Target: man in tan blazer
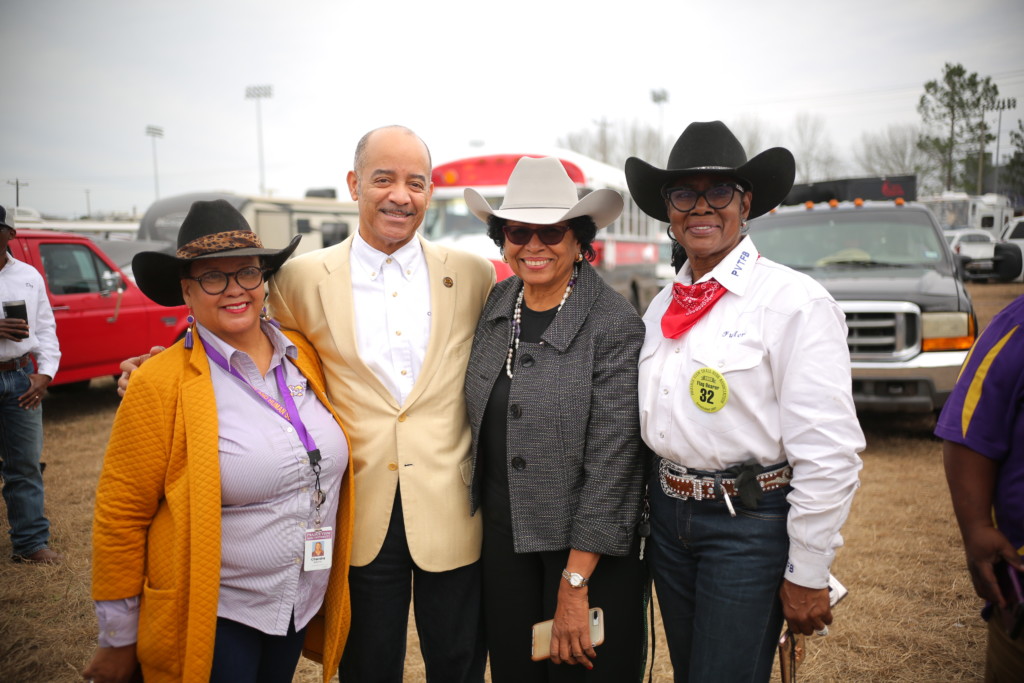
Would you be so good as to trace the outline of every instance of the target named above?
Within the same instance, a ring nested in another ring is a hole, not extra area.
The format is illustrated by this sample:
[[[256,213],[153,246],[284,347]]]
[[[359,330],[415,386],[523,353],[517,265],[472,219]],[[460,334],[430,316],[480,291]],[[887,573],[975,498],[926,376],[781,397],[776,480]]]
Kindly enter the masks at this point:
[[[350,192],[360,209],[359,232],[340,244],[300,256],[280,269],[270,286],[270,309],[284,327],[300,330],[314,345],[324,365],[329,396],[350,434],[354,464],[356,508],[351,570],[352,628],[339,672],[341,681],[402,681],[410,597],[415,580],[415,615],[429,681],[482,681],[485,662],[480,619],[480,518],[470,516],[470,437],[463,392],[464,376],[479,314],[495,279],[494,269],[485,259],[433,245],[417,235],[432,192],[430,155],[424,143],[409,129],[391,126],[369,132],[357,145],[355,167],[347,176]]]

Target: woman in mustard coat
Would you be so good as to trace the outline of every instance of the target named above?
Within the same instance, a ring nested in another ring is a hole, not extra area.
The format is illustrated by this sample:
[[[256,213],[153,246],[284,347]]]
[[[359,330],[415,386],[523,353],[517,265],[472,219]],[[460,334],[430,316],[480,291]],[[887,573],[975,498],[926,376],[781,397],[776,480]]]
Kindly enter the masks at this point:
[[[297,246],[298,237],[284,251],[265,249],[235,208],[222,200],[194,203],[180,230],[177,254],[139,253],[132,264],[139,286],[149,297],[166,306],[187,304],[195,321],[185,340],[149,360],[135,374],[116,417],[97,493],[93,535],[93,593],[100,625],[100,645],[82,677],[100,683],[130,680],[139,667],[147,683],[166,681],[291,681],[303,647],[322,656],[325,683],[337,669],[350,621],[347,584],[353,509],[351,462],[347,437],[325,394],[323,371],[311,345],[298,334],[284,334],[261,315],[265,297],[264,278],[275,272]]]

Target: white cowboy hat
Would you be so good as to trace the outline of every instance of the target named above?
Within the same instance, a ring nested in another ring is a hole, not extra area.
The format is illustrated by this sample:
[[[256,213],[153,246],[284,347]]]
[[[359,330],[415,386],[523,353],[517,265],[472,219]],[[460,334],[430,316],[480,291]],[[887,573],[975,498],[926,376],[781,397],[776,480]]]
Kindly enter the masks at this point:
[[[523,156],[517,163],[508,180],[506,193],[499,210],[494,210],[479,192],[472,188],[467,188],[463,193],[469,209],[476,217],[485,222],[493,215],[503,219],[538,225],[549,225],[580,216],[590,216],[598,229],[606,227],[620,215],[623,207],[623,199],[619,193],[610,189],[597,189],[579,200],[576,185],[570,178],[559,160],[553,157],[532,158]]]

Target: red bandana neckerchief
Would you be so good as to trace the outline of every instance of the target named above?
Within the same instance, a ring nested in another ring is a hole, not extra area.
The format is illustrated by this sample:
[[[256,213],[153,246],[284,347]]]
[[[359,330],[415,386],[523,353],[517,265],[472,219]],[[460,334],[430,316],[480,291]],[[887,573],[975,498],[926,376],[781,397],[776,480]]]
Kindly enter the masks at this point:
[[[672,299],[662,318],[661,325],[664,336],[668,338],[677,339],[699,321],[728,290],[716,280],[711,279],[707,281],[691,285],[684,285],[678,282],[673,285],[672,294]]]

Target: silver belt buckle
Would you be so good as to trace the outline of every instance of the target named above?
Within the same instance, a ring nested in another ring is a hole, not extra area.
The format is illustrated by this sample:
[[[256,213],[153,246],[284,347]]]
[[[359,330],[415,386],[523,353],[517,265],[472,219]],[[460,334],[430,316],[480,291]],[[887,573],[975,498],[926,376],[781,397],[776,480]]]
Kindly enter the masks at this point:
[[[680,481],[690,481],[694,492],[693,497],[694,500],[702,500],[703,496],[702,487],[697,483],[698,477],[687,473],[687,468],[683,466],[677,465],[663,458],[659,466],[660,482],[663,491],[667,496],[686,501],[690,497],[668,485],[667,480],[670,478]]]

